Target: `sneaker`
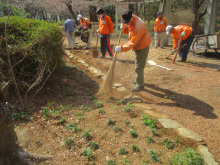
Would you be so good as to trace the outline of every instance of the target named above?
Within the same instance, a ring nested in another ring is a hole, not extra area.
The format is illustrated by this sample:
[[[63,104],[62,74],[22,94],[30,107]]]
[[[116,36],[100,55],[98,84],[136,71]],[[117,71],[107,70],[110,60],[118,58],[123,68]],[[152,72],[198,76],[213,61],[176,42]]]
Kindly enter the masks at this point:
[[[97,58],[104,58],[106,57],[102,55]]]
[[[110,56],[110,60],[114,59],[113,58],[113,56]]]
[[[186,60],[179,60],[176,62],[186,62]]]
[[[144,86],[137,86],[133,88],[132,91],[135,92],[143,91],[144,90]]]

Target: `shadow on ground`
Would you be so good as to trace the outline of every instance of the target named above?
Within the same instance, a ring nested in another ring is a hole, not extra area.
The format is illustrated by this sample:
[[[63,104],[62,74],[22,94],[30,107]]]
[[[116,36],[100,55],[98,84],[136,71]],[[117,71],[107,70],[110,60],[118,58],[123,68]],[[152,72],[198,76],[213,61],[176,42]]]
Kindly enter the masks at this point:
[[[213,113],[214,108],[208,104],[192,96],[188,95],[186,95],[174,92],[170,90],[161,88],[157,86],[150,84],[145,84],[145,91],[153,95],[158,97],[163,98],[166,96],[172,96],[172,101],[174,101],[174,103],[163,103],[165,102],[157,103],[159,105],[174,107],[179,107],[193,111],[194,111],[194,115],[202,116],[205,118],[211,119],[215,119],[219,117],[217,115]],[[146,88],[148,88],[152,89],[156,91],[153,91]],[[157,91],[159,92],[154,92]],[[163,94],[160,93],[162,92]]]

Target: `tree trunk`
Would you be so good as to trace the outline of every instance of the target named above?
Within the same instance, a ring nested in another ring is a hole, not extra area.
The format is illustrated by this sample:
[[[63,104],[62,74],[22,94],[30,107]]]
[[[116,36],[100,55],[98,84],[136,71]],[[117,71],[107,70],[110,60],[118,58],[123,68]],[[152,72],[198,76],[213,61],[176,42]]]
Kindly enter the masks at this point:
[[[98,19],[96,13],[96,6],[89,6],[89,11],[90,21],[93,22],[98,22]]]
[[[79,23],[75,14],[72,8],[72,4],[71,6],[70,2],[67,2],[65,3],[69,11],[73,17],[74,19],[76,24],[78,25]]]

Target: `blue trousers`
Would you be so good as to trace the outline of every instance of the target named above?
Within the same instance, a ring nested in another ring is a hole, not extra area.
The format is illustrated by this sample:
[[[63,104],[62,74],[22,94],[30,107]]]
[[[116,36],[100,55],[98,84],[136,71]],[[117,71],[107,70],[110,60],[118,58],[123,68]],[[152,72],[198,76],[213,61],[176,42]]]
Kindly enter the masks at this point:
[[[193,30],[192,33],[190,35],[186,40],[182,40],[180,45],[187,44],[186,46],[179,50],[179,57],[184,61],[188,60],[187,59],[187,56],[191,45],[195,36],[195,32]]]

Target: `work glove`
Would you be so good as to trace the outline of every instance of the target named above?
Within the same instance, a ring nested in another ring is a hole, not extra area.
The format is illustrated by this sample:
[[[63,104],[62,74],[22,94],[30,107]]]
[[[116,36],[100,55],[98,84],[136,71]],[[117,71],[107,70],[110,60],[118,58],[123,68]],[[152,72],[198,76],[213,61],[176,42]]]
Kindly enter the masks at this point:
[[[125,24],[121,23],[120,28],[121,29],[123,29],[124,25]]]
[[[184,30],[181,34],[181,38],[185,36],[185,32]]]
[[[117,52],[121,51],[121,46],[116,46],[115,48],[115,52]]]
[[[172,49],[170,54],[173,55],[175,51],[176,50]]]
[[[98,33],[99,33],[99,30],[95,31]]]

